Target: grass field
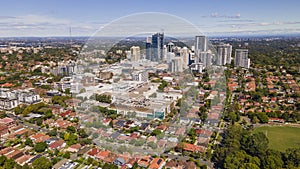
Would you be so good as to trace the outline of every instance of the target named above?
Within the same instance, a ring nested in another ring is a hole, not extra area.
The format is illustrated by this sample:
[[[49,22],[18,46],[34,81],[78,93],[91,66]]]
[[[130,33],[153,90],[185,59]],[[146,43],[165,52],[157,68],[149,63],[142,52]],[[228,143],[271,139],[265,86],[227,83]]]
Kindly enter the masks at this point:
[[[260,131],[267,135],[267,136],[269,140],[269,148],[272,149],[284,152],[287,148],[300,148],[300,128],[296,127],[284,126],[263,126],[255,129],[254,132],[258,132]]]

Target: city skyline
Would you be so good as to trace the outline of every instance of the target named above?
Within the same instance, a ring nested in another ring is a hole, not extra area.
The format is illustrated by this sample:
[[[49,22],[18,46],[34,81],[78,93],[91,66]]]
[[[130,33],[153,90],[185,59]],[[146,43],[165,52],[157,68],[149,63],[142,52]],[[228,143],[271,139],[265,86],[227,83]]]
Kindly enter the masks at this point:
[[[69,36],[69,29],[72,28],[72,35],[77,36],[91,36],[100,28],[121,17],[127,16],[135,13],[152,12],[166,13],[183,18],[195,25],[205,34],[209,36],[246,35],[259,35],[296,34],[300,33],[300,28],[299,13],[297,8],[300,4],[300,1],[293,1],[283,2],[278,0],[274,1],[248,1],[240,2],[232,1],[221,2],[216,0],[212,1],[187,1],[183,2],[179,1],[153,1],[149,3],[134,0],[125,2],[120,0],[108,1],[89,1],[89,3],[78,1],[46,1],[48,2],[31,0],[32,1],[19,1],[15,3],[2,2],[0,9],[0,37],[37,36]]]

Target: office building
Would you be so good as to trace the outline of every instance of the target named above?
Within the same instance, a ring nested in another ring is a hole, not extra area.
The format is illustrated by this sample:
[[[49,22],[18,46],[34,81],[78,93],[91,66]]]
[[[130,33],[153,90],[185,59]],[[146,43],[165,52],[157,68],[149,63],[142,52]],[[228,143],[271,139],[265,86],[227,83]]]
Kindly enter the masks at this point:
[[[187,69],[189,64],[189,49],[187,47],[183,47],[180,51],[180,57],[182,58],[183,64],[182,62],[183,66],[183,69]]]
[[[146,58],[147,60],[151,60],[152,52],[152,38],[151,37],[147,37],[146,44]]]
[[[250,68],[250,58],[248,58],[248,49],[236,49],[235,52],[235,56],[234,63],[236,67]]]
[[[195,39],[195,52],[200,52],[207,51],[207,44],[208,46],[207,37],[205,36],[196,36]]]
[[[230,64],[231,62],[232,46],[229,44],[219,44],[221,45],[217,45],[217,51],[216,64],[219,65],[223,65]]]
[[[167,44],[167,52],[173,52],[174,43],[170,42]]]
[[[183,70],[183,65],[182,61],[183,62],[181,57],[176,57],[174,58],[173,58],[169,64],[169,70],[172,72],[182,72]]]
[[[140,47],[138,46],[132,46],[130,49],[131,53],[130,51],[131,61],[132,62],[136,62],[140,60]]]
[[[164,51],[163,53],[164,47],[164,34],[162,33],[157,33],[153,35],[152,34],[151,42],[150,44],[150,39],[147,38],[146,47],[146,59],[153,61],[158,62],[162,61],[164,57]]]
[[[209,51],[206,51],[200,52],[199,57],[200,55],[200,62],[203,63],[204,68],[207,67],[211,66],[212,64],[212,53],[209,49]]]

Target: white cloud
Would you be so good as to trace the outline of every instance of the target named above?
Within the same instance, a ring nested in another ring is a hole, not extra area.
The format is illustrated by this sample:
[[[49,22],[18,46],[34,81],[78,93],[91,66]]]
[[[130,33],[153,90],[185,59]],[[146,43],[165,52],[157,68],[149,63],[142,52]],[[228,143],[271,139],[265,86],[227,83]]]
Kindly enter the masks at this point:
[[[0,16],[0,36],[65,36],[69,34],[69,28],[72,27],[73,32],[75,36],[78,35],[90,35],[96,30],[100,27],[100,24],[94,23],[87,23],[89,22],[83,23],[75,22],[71,20],[42,15],[26,15],[24,16]]]

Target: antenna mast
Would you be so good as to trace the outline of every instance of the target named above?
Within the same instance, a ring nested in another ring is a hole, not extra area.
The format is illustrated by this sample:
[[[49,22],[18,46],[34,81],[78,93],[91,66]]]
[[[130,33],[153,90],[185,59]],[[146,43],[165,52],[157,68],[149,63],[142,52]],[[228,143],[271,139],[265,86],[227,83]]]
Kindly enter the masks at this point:
[[[72,30],[70,26],[69,30],[70,42],[70,49],[72,49]]]

